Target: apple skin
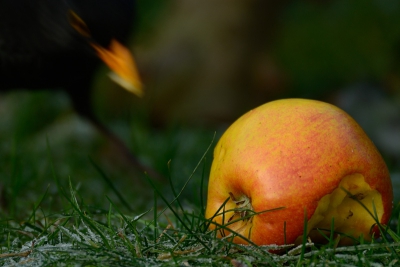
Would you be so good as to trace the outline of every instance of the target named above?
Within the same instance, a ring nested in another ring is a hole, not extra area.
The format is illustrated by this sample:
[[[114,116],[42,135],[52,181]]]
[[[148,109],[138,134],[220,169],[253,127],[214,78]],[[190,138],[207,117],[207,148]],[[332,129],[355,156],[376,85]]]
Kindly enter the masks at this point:
[[[388,221],[391,213],[393,198],[392,186],[387,166],[374,145],[361,128],[347,113],[332,105],[318,101],[302,99],[284,99],[267,103],[246,113],[230,126],[216,145],[209,181],[206,216],[218,224],[225,224],[230,220],[237,219],[231,211],[222,216],[214,216],[231,194],[238,202],[243,196],[251,201],[252,209],[257,212],[284,207],[282,209],[255,215],[249,225],[244,224],[231,228],[258,245],[278,244],[293,244],[303,233],[305,210],[308,221],[314,213],[321,198],[337,189],[343,177],[355,174],[361,174],[368,185],[382,195],[382,207],[380,222],[385,225]],[[372,225],[364,225],[360,220],[352,227],[359,228],[367,240],[371,238],[370,231]],[[232,242],[247,244],[245,240],[236,235]],[[228,201],[225,207],[225,211],[235,208],[235,203]],[[229,235],[229,231],[219,229],[218,237]],[[210,228],[214,229],[217,225],[211,224]]]

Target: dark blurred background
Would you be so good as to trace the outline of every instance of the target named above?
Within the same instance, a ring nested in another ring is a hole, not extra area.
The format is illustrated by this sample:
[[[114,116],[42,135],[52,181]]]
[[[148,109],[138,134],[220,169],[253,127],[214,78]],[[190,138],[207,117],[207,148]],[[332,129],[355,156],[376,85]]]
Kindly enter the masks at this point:
[[[106,68],[100,71],[94,86],[94,102],[97,115],[109,126],[138,154],[142,161],[168,172],[167,161],[173,159],[175,169],[185,177],[189,175],[212,138],[214,130],[219,136],[227,126],[245,112],[266,102],[279,98],[298,97],[324,100],[342,108],[355,118],[379,148],[390,168],[395,187],[400,187],[400,0],[305,0],[301,1],[289,0],[274,1],[258,0],[243,1],[235,0],[139,0],[139,20],[132,35],[130,47],[134,53],[145,85],[146,94],[143,99],[138,99],[113,84],[106,75]],[[20,172],[33,172],[39,176],[49,176],[48,163],[39,157],[46,157],[46,137],[52,146],[57,169],[61,176],[87,177],[95,175],[82,166],[88,155],[98,158],[105,170],[113,170],[122,160],[110,152],[106,141],[89,125],[74,113],[66,96],[61,93],[47,92],[32,93],[19,92],[0,96],[0,134],[3,140],[0,149],[5,167],[0,175],[16,176],[14,166],[26,166],[26,162],[36,164],[35,172],[23,167]],[[34,156],[23,156],[30,150]]]
[[[383,154],[391,170],[394,183],[398,185],[400,165],[400,2],[396,0],[330,0],[325,1],[313,0],[296,1],[292,0],[275,1],[255,0],[251,1],[209,0],[199,1],[171,0],[163,3],[157,17],[152,21],[147,20],[143,12],[143,24],[152,25],[140,29],[135,47],[141,71],[147,87],[147,96],[143,104],[150,115],[151,121],[156,125],[164,125],[175,122],[213,127],[230,123],[248,110],[268,101],[279,98],[296,97],[319,99],[335,104],[346,111],[358,121]]]
[[[148,13],[144,12],[134,48],[139,62],[139,67],[146,85],[147,95],[143,103],[154,125],[164,125],[174,122],[208,126],[229,123],[248,110],[273,99],[291,97],[319,99],[338,105],[353,116],[357,120],[386,156],[389,164],[398,166],[400,157],[400,1],[388,0],[274,1],[255,0],[251,1],[207,0],[203,1],[171,0],[145,7],[145,1],[140,2]],[[148,19],[153,14],[157,14],[154,18]]]

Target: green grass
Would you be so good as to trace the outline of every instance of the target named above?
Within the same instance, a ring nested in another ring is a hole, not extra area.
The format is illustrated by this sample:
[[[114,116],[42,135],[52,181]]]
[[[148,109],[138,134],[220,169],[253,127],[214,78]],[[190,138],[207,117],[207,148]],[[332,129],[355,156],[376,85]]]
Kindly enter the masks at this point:
[[[400,247],[399,207],[394,211],[390,229],[382,227],[383,237],[369,244],[361,239],[359,245],[348,247],[337,247],[333,233],[328,236],[329,242],[324,246],[311,243],[305,237],[301,246],[244,246],[231,243],[231,236],[221,239],[216,238],[217,231],[225,226],[217,225],[217,230],[208,230],[209,221],[204,218],[207,184],[213,148],[221,133],[197,128],[178,126],[156,131],[149,126],[145,117],[131,120],[128,128],[119,128],[118,122],[109,125],[140,155],[142,160],[167,177],[165,183],[161,183],[143,174],[139,174],[117,160],[114,151],[105,149],[107,142],[66,107],[61,108],[49,107],[56,111],[46,118],[47,123],[39,122],[0,125],[3,142],[0,147],[0,154],[3,160],[0,167],[2,205],[0,215],[0,266],[233,266],[237,267],[248,266],[398,266],[400,262],[398,254]],[[25,110],[16,110],[13,114],[23,121],[38,108],[33,105],[30,110],[29,103],[46,96],[39,93],[25,103]],[[85,130],[78,133],[67,134],[56,128],[69,129],[63,125],[74,126],[77,122]],[[270,249],[279,249],[286,251],[282,255],[270,254]],[[18,96],[18,101],[24,101],[24,97]]]
[[[16,221],[11,218],[1,220],[1,241],[0,262],[1,266],[118,266],[322,266],[397,266],[399,261],[398,250],[400,246],[399,228],[386,234],[389,239],[370,244],[366,243],[350,247],[335,247],[334,243],[321,247],[303,240],[303,245],[297,247],[255,246],[244,246],[231,243],[229,238],[219,239],[215,237],[216,232],[206,229],[210,222],[204,219],[204,207],[196,205],[186,208],[185,200],[181,199],[182,193],[189,184],[185,184],[180,192],[173,191],[173,197],[169,200],[154,184],[154,196],[153,207],[143,213],[125,213],[107,197],[109,204],[108,209],[97,209],[87,204],[79,189],[69,182],[68,187],[63,187],[55,172],[54,177],[64,209],[57,213],[47,213],[40,208],[40,204],[48,195],[48,191],[44,191],[24,221]],[[280,255],[270,254],[269,249],[287,249],[287,253]],[[203,158],[198,165],[197,171],[201,171],[201,167]],[[202,179],[206,179],[206,173],[202,173]]]

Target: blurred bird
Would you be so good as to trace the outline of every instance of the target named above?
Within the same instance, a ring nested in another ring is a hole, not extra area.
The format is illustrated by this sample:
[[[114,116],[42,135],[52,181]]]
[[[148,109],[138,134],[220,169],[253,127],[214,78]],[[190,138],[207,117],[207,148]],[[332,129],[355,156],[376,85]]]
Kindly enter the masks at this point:
[[[121,44],[126,41],[135,17],[135,0],[0,0],[0,91],[5,91],[17,89],[33,90],[46,89],[62,89],[68,94],[76,111],[83,117],[87,119],[106,136],[142,171],[146,169],[131,153],[124,143],[103,124],[99,121],[93,112],[90,99],[91,84],[95,73],[102,60],[113,71],[112,78],[128,90],[139,96],[143,93],[135,64],[128,49]]]

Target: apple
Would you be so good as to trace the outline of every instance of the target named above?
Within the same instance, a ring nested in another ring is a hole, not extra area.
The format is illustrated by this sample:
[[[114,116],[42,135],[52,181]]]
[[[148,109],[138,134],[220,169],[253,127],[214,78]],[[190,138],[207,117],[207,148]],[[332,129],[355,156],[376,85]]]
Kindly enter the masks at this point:
[[[330,104],[318,101],[302,99],[284,99],[267,103],[246,113],[228,128],[215,147],[208,188],[206,216],[211,222],[210,229],[216,229],[219,237],[232,238],[235,243],[248,244],[247,239],[258,245],[300,243],[304,233],[313,241],[323,243],[326,239],[321,232],[330,237],[331,228],[342,245],[352,244],[362,236],[364,240],[370,240],[380,234],[375,223],[387,224],[391,213],[393,198],[392,184],[386,164],[372,142],[358,124],[344,111]],[[307,224],[307,232],[303,233],[305,220]]]

